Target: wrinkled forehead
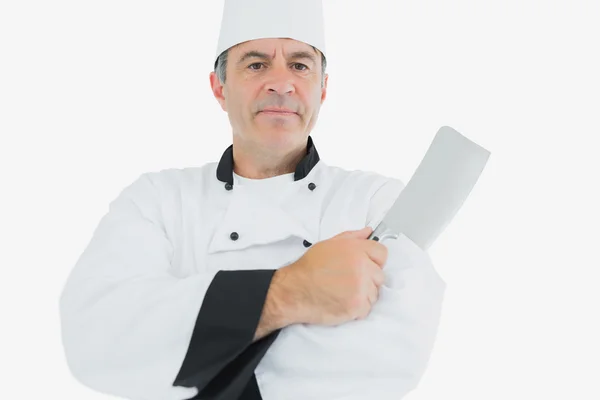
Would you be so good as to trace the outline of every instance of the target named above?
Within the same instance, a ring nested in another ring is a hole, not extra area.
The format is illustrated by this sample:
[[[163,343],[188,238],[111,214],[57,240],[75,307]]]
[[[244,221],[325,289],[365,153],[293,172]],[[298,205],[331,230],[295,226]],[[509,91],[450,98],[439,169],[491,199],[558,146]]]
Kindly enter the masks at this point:
[[[229,53],[230,57],[240,57],[249,51],[256,51],[267,54],[274,57],[280,51],[285,55],[300,52],[309,52],[315,55],[319,56],[320,52],[314,47],[304,42],[295,39],[287,38],[262,38],[245,41],[230,48]]]

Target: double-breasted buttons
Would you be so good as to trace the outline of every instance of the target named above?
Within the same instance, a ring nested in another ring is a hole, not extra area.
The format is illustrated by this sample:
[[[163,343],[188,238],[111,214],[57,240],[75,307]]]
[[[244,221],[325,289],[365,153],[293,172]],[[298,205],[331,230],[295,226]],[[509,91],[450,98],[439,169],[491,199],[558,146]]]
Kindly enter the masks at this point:
[[[307,248],[311,246],[312,244],[306,240],[304,240],[303,243],[304,247],[308,247]]]
[[[225,189],[229,191],[232,190],[233,186],[229,183],[226,183],[225,185]]]
[[[230,235],[231,240],[236,241],[239,237],[238,233],[236,232],[232,232]]]
[[[312,181],[308,186],[309,190],[313,191],[316,187],[316,186]]]

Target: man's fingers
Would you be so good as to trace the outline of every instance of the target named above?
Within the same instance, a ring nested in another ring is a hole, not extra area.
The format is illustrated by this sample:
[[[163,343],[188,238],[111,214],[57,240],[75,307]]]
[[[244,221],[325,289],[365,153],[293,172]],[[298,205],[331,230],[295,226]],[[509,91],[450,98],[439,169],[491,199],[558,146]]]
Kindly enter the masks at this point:
[[[370,304],[371,309],[374,306],[378,299],[379,295],[379,287],[374,284],[370,286],[370,289],[368,295],[368,297]]]
[[[365,319],[371,312],[373,307],[377,301],[379,296],[379,289],[375,284],[371,283],[369,289],[367,293],[367,297],[369,305],[367,307],[366,303],[362,308],[362,309],[354,319],[359,320]]]
[[[340,234],[334,236],[333,238],[347,238],[367,239],[370,235],[372,232],[372,228],[368,226],[367,227],[357,230],[346,231],[339,233]]]
[[[378,288],[385,283],[385,274],[380,266],[375,263],[371,263],[370,267],[373,281],[373,284]]]
[[[365,249],[367,254],[371,260],[379,266],[383,268],[387,260],[388,254],[388,248],[383,244],[374,240],[370,240],[365,242]]]

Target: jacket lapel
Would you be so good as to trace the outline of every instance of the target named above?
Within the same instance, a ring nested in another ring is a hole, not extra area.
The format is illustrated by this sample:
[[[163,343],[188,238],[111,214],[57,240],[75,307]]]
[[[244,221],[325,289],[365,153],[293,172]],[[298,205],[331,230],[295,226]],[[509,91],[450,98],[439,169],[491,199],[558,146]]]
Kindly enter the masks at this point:
[[[306,156],[297,164],[293,182],[282,182],[281,186],[264,192],[250,186],[234,185],[233,172],[233,145],[229,146],[222,155],[215,172],[217,180],[225,184],[226,190],[231,191],[227,194],[228,202],[208,246],[208,253],[242,250],[252,246],[264,245],[284,240],[292,236],[301,238],[313,244],[319,239],[319,231],[321,211],[326,184],[323,180],[326,167],[321,161],[311,137],[308,137]]]
[[[281,241],[293,236],[303,239],[313,244],[319,240],[319,229],[322,203],[326,185],[320,186],[323,175],[318,167],[308,176],[304,179],[290,183],[282,189],[285,193],[258,192],[243,186],[238,186],[234,188],[223,216],[219,222],[211,239],[208,250],[208,254],[224,251],[231,251],[242,250],[252,246],[265,245]],[[313,189],[308,188],[311,182],[315,185]]]

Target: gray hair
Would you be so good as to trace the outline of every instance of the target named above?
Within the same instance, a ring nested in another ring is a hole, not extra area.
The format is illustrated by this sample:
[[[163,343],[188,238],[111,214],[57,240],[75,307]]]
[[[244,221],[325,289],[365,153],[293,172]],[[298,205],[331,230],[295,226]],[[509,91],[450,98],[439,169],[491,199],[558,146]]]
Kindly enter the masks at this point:
[[[222,84],[224,84],[226,80],[226,70],[228,58],[228,51],[230,50],[226,50],[220,54],[215,64],[215,71],[218,77]],[[322,72],[322,76],[321,85],[324,86],[324,80],[326,69],[327,64],[326,59],[323,53],[319,51],[313,46],[314,51],[322,55],[321,56]]]

